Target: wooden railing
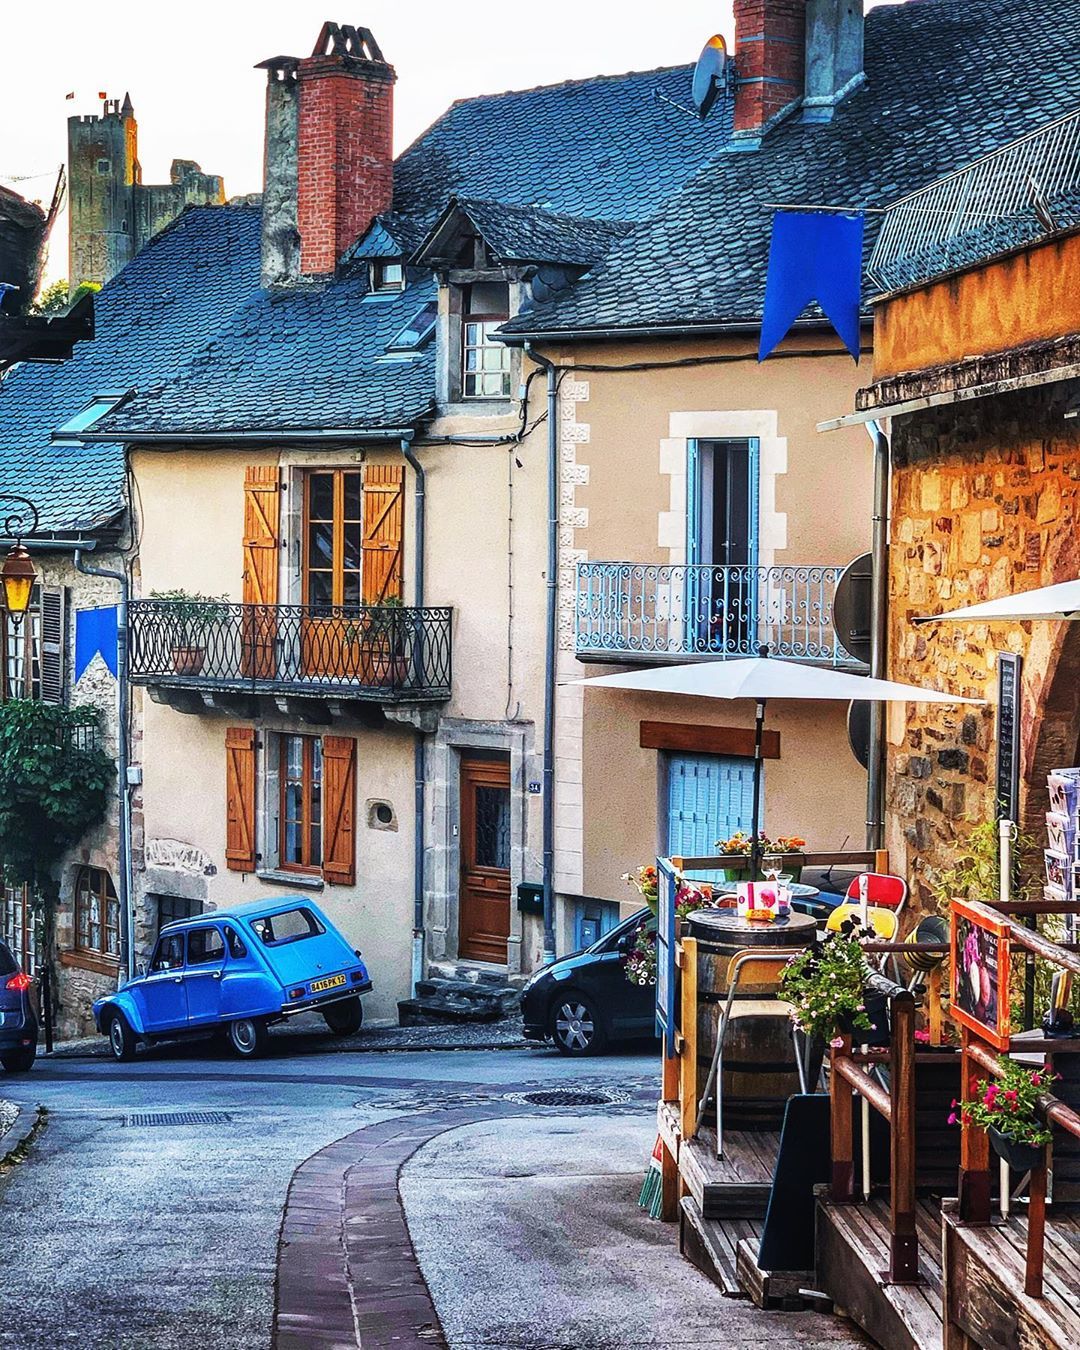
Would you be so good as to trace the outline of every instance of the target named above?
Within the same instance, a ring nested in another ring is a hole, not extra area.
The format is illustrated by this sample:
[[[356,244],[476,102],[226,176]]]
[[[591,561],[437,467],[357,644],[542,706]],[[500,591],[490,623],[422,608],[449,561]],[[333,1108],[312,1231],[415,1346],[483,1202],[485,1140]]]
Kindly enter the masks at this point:
[[[915,1118],[915,999],[913,993],[875,974],[868,983],[866,992],[886,996],[890,1012],[891,1033],[889,1053],[853,1053],[851,1036],[845,1033],[840,1046],[832,1048],[830,1081],[832,1174],[830,1199],[841,1204],[856,1201],[854,1154],[854,1092],[890,1124],[890,1202],[889,1263],[885,1278],[891,1284],[912,1284],[920,1280],[916,1226]],[[890,1088],[886,1091],[866,1070],[872,1066],[888,1064]],[[869,1147],[864,1133],[863,1148]]]
[[[958,1205],[960,1221],[971,1225],[989,1224],[992,1216],[989,1134],[971,1122],[962,1124],[961,1164]],[[1074,975],[1080,975],[1080,954],[1073,948],[1060,946],[1016,921],[1014,914],[1080,912],[1080,905],[1063,905],[1040,901],[973,905],[1009,927],[1009,943]],[[1028,1194],[1028,1226],[1025,1271],[1025,1294],[1036,1299],[1043,1296],[1047,1183],[1047,1166],[1045,1149],[1040,1163],[1030,1172]],[[962,1031],[962,1095],[965,1102],[975,1099],[979,1076],[999,1077],[1004,1072],[1001,1059],[964,1027]],[[1048,1091],[1039,1097],[1039,1110],[1046,1122],[1080,1139],[1080,1115]],[[1076,1043],[1054,1039],[1039,1040],[1026,1037],[1014,1039],[1011,1049],[1026,1053],[1043,1053],[1051,1058],[1055,1051],[1076,1050]]]

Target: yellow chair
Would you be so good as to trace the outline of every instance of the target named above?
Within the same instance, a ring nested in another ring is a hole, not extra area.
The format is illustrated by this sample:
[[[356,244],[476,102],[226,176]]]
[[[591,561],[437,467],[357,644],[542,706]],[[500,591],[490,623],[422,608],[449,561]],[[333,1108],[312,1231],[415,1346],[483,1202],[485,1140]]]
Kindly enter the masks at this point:
[[[867,922],[874,930],[880,940],[886,942],[893,942],[896,938],[899,925],[898,913],[893,910],[870,905],[867,909]],[[843,903],[831,911],[826,922],[826,931],[831,932],[839,932],[842,925],[849,918],[861,922],[861,905],[857,903]]]

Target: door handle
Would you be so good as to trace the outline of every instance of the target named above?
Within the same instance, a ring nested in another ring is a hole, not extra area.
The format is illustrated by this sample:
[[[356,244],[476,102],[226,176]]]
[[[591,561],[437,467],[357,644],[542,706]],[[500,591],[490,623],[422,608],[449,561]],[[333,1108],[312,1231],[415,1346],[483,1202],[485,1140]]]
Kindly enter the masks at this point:
[[[221,972],[217,971],[212,973],[212,978],[219,981],[222,977]]]
[[[179,984],[183,983],[183,976],[174,977],[173,982]]]

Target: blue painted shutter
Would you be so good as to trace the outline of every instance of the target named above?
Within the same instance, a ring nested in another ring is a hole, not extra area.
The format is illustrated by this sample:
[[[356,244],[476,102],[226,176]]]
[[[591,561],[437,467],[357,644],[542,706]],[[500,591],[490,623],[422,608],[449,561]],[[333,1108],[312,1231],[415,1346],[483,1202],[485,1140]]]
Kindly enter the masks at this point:
[[[700,857],[715,854],[716,840],[728,837],[740,828],[749,834],[752,824],[753,790],[753,760],[748,758],[707,755],[670,755],[668,759],[668,856]],[[721,875],[694,872],[694,876],[703,879],[718,879]]]

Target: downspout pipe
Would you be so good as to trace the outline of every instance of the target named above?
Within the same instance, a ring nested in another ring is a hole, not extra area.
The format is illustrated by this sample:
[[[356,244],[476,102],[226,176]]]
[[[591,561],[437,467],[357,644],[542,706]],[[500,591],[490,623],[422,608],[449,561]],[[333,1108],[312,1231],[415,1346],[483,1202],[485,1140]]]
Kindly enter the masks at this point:
[[[130,596],[129,580],[125,572],[104,567],[93,567],[84,561],[82,548],[75,548],[74,567],[81,574],[116,581],[120,587],[121,598],[118,608],[118,743],[117,788],[119,812],[119,905],[121,917],[121,964],[129,981],[135,973],[132,848],[131,844],[131,785],[129,781],[129,651],[128,608]]]
[[[559,508],[558,487],[558,367],[528,342],[524,344],[527,355],[545,371],[547,379],[548,537],[546,580],[547,588],[545,655],[542,825],[543,879],[544,964],[554,962],[556,955],[554,924],[554,758],[555,732],[555,688],[557,643],[558,528]]]
[[[876,420],[866,425],[874,447],[870,676],[885,679],[887,663],[889,495],[890,491],[890,449],[888,437]],[[867,849],[881,849],[884,843],[885,711],[883,702],[875,701],[870,703],[870,736],[867,791]]]
[[[424,916],[425,798],[425,751],[423,730],[417,728],[414,740],[414,906],[411,954],[411,985],[415,996],[418,983],[424,978]],[[414,592],[414,606],[420,610],[424,605],[424,586],[426,482],[426,473],[415,452],[411,435],[401,437],[401,452],[414,474],[415,485],[414,492],[416,549]]]

